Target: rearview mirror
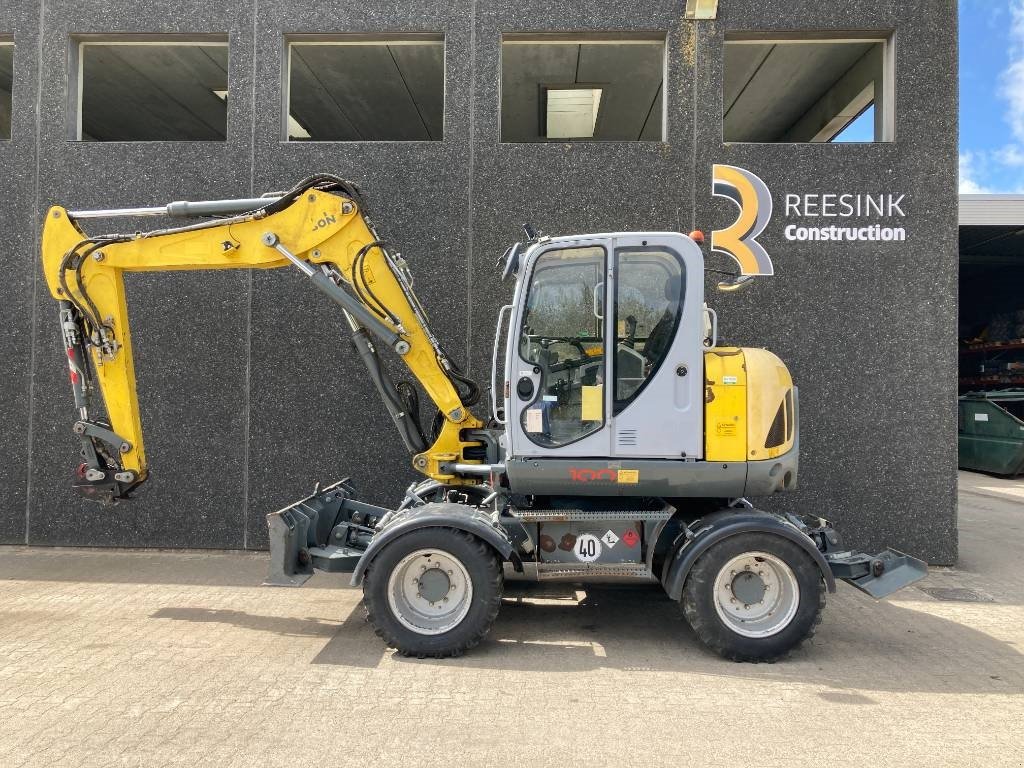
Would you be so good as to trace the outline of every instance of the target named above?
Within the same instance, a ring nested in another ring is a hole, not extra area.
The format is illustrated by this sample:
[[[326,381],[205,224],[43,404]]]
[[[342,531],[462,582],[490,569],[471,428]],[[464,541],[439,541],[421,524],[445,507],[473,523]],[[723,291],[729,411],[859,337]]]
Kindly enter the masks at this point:
[[[520,253],[522,249],[522,242],[516,242],[507,249],[503,258],[505,262],[502,277],[502,282],[506,281],[512,276],[516,275],[518,271],[520,258]]]

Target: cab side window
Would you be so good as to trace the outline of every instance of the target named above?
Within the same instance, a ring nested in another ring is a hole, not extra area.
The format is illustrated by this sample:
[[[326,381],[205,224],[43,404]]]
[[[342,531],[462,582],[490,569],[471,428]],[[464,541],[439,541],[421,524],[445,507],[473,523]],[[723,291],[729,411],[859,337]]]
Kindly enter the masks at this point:
[[[614,370],[615,384],[615,412],[619,413],[635,399],[664,362],[675,338],[682,311],[682,298],[685,294],[685,275],[681,259],[674,253],[664,248],[641,248],[619,249],[616,253],[615,327],[616,333]]]
[[[547,448],[566,445],[600,429],[604,422],[603,394],[604,368],[604,294],[605,251],[598,246],[547,251],[537,259],[532,275],[519,340],[519,356],[540,370],[540,384],[533,400],[522,412],[521,421],[524,432],[534,442]]]

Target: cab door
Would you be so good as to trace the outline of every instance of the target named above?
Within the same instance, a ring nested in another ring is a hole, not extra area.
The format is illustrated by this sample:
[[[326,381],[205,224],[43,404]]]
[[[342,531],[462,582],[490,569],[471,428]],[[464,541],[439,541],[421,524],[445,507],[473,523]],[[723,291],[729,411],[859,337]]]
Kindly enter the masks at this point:
[[[610,382],[607,407],[610,413],[611,456],[658,458],[703,458],[703,256],[691,239],[676,233],[621,235],[615,239],[609,291],[614,323],[609,335]]]
[[[539,246],[526,258],[524,273],[517,287],[506,358],[507,395],[505,404],[512,455],[522,457],[588,457],[701,458],[703,443],[702,402],[703,276],[701,252],[690,239],[675,233],[625,234],[556,240]]]
[[[536,247],[525,259],[525,271],[517,286],[507,349],[507,429],[513,454],[521,457],[560,456],[610,456],[610,444],[604,383],[607,379],[606,342],[610,321],[607,314],[608,272],[613,246],[608,238],[596,237],[584,239],[561,239]]]

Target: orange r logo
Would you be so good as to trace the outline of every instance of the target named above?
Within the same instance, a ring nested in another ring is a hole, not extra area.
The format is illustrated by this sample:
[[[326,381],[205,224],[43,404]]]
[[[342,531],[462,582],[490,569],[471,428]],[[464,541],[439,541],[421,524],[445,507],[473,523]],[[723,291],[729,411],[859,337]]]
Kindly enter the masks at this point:
[[[771,218],[773,205],[770,191],[765,183],[755,173],[733,166],[715,164],[713,168],[713,195],[730,199],[739,207],[740,213],[736,221],[728,228],[711,232],[711,250],[728,255],[736,261],[742,275],[772,275],[774,271],[770,257],[756,239],[766,228]]]

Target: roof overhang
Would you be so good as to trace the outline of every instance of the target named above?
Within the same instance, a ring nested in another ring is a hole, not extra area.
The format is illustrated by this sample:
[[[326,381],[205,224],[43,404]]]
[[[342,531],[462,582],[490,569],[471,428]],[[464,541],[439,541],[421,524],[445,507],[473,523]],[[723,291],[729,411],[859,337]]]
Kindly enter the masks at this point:
[[[960,194],[959,199],[959,222],[961,226],[1024,226],[1024,195],[998,194]]]
[[[1024,195],[983,195],[961,194],[959,208],[959,246],[961,263],[1024,266]]]

